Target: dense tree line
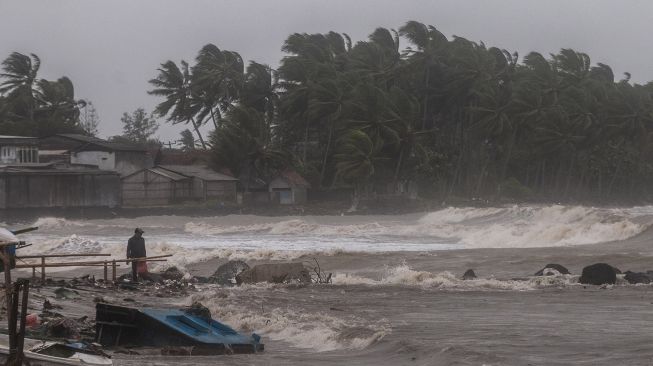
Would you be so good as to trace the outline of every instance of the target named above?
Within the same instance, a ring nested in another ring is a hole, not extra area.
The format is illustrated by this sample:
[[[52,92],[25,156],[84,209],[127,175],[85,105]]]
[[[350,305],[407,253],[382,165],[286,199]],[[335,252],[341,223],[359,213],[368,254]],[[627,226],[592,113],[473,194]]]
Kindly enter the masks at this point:
[[[99,120],[93,107],[80,122],[80,111],[87,106],[86,100],[76,99],[73,84],[68,77],[64,76],[54,81],[43,79],[38,77],[41,61],[36,54],[25,55],[15,51],[2,62],[0,74],[0,134],[9,135],[32,136],[45,136],[57,133],[72,132],[93,135],[97,133],[97,124]]]
[[[204,147],[213,149],[216,165],[227,167],[240,176],[266,178],[285,166],[293,166],[310,180],[315,187],[330,188],[346,185],[361,191],[392,192],[409,182],[417,183],[421,195],[481,197],[515,196],[557,199],[624,199],[649,197],[653,174],[652,162],[653,112],[653,83],[642,85],[631,83],[629,74],[617,81],[609,65],[591,64],[589,55],[566,48],[548,57],[533,51],[522,58],[511,52],[458,37],[448,38],[435,28],[411,20],[396,31],[378,27],[366,40],[354,44],[346,34],[291,34],[281,48],[286,53],[277,70],[252,61],[247,66],[237,52],[221,50],[210,43],[201,49],[193,65],[183,61],[179,66],[170,60],[161,65],[151,93],[165,98],[156,111],[174,123],[188,123]],[[215,129],[208,140],[200,134],[199,126],[210,122]]]

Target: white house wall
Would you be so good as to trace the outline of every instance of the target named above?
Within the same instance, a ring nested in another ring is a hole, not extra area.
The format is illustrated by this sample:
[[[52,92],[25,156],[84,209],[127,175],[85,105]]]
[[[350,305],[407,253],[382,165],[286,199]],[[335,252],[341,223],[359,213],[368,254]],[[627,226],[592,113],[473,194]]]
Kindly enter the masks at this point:
[[[111,152],[99,151],[82,151],[75,153],[71,154],[71,164],[82,164],[93,165],[97,166],[101,170],[107,170],[112,171],[116,170],[115,158],[115,154]]]

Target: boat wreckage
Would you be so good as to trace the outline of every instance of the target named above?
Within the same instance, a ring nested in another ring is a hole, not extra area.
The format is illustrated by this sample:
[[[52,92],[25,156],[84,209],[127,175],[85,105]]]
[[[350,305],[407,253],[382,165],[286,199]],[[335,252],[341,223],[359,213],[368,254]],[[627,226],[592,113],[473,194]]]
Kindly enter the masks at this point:
[[[98,303],[96,307],[96,342],[106,347],[127,346],[177,347],[188,347],[188,352],[178,353],[172,352],[168,354],[201,355],[213,355],[243,353],[256,353],[264,350],[264,345],[260,343],[261,337],[254,333],[249,336],[243,335],[226,325],[211,318],[210,313],[206,307],[202,312],[201,305],[184,310],[172,309],[134,308]]]

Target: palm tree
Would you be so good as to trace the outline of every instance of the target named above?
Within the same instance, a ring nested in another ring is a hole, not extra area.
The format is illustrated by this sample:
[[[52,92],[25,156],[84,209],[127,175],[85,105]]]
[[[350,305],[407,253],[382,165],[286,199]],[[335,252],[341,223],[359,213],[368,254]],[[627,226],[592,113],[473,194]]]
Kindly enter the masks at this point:
[[[244,78],[244,64],[241,56],[236,52],[221,50],[213,44],[206,44],[199,52],[192,70],[192,90],[195,96],[194,101],[200,105],[196,108],[200,111],[197,116],[198,123],[202,124],[206,117],[210,116],[215,127],[219,127],[217,121],[239,98]]]
[[[362,189],[375,172],[375,165],[379,160],[377,156],[382,144],[380,141],[374,141],[366,134],[362,131],[358,130],[347,130],[340,138],[338,142],[339,147],[338,152],[335,156],[336,164],[336,178],[348,183],[353,184],[354,188],[351,211],[355,211],[357,207]]]
[[[433,26],[427,26],[421,23],[414,21],[409,21],[399,29],[399,34],[407,39],[417,49],[408,48],[406,52],[409,57],[410,62],[418,69],[423,70],[423,87],[421,92],[423,96],[422,106],[422,129],[426,129],[428,119],[431,76],[433,67],[444,61],[443,58],[448,42],[447,38]]]
[[[34,112],[36,108],[36,85],[38,81],[37,76],[41,62],[39,57],[35,54],[25,55],[14,51],[9,57],[2,62],[2,68],[3,72],[0,77],[6,79],[0,86],[0,94],[7,94],[10,99],[25,106],[28,118],[32,122],[34,122]]]
[[[159,75],[148,82],[156,88],[147,92],[148,94],[165,97],[165,100],[156,106],[154,113],[161,117],[168,116],[166,119],[174,124],[181,123],[191,123],[198,137],[203,148],[207,146],[199,129],[199,123],[197,123],[194,117],[199,111],[193,100],[193,96],[191,88],[191,75],[188,63],[181,60],[181,69],[172,61],[168,61],[160,65]]]

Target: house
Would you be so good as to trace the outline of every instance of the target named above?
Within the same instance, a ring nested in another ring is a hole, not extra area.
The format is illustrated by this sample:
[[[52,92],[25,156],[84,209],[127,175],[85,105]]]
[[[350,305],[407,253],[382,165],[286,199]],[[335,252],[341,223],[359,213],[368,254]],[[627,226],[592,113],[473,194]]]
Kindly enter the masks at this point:
[[[86,169],[79,167],[75,169],[57,168],[50,164],[41,163],[37,164],[31,164],[8,166],[0,168],[0,209],[35,208],[72,208],[95,207],[115,207],[120,206],[120,177],[116,172],[102,171],[95,169]]]
[[[97,166],[101,170],[113,171],[118,172],[122,177],[140,170],[152,167],[154,158],[145,146],[141,144],[108,141],[94,137],[77,134],[58,134],[50,136],[41,139],[40,144],[44,156],[50,153],[54,154],[57,153],[62,156],[61,151],[66,150],[71,164],[84,164]]]
[[[33,137],[9,136],[0,135],[0,164],[14,164],[37,163],[39,162],[38,148],[38,139]]]
[[[285,170],[268,184],[271,202],[277,202],[281,204],[304,204],[307,200],[307,189],[310,188],[310,184],[300,175],[296,171],[290,170]]]
[[[192,189],[193,185],[192,178],[160,167],[143,169],[122,177],[122,200],[123,206],[146,206],[167,205],[192,199]]]
[[[238,179],[215,171],[203,165],[158,165],[157,167],[192,178],[192,197],[196,199],[206,200],[210,200],[214,199],[232,202],[237,201],[237,189]]]

